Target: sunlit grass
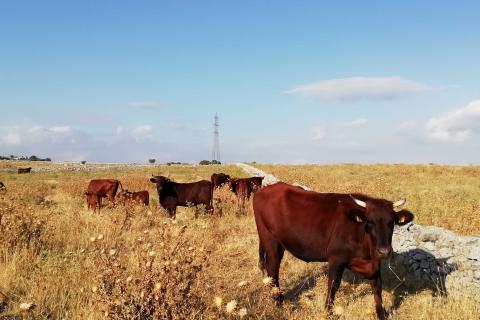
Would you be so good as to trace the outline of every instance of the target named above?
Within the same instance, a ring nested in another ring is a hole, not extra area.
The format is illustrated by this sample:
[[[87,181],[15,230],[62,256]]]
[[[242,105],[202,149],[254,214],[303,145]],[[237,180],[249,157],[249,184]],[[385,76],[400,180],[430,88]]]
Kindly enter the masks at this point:
[[[213,172],[224,172],[234,176],[247,176],[235,166],[154,166],[156,167],[93,171],[61,171],[19,175],[13,172],[0,171],[0,178],[7,186],[9,192],[0,195],[0,317],[20,315],[34,319],[123,319],[156,317],[168,314],[175,319],[320,319],[322,312],[326,286],[325,263],[303,263],[287,253],[281,266],[281,288],[287,299],[280,309],[273,304],[271,288],[258,268],[258,238],[250,202],[245,213],[238,208],[235,196],[225,188],[215,193],[215,216],[200,212],[199,218],[195,219],[194,208],[179,208],[176,222],[166,218],[164,210],[158,206],[158,197],[154,185],[148,181],[151,174],[167,175],[180,182],[208,179]],[[478,205],[476,169],[470,173],[454,167],[438,167],[438,171],[427,171],[419,178],[416,173],[422,167],[396,166],[334,168],[268,167],[260,166],[286,180],[311,186],[320,191],[359,191],[389,198],[407,196],[409,210],[421,210],[419,220],[428,225],[426,205],[436,202],[436,195],[455,194],[454,200]],[[402,284],[387,270],[385,274],[384,295],[385,305],[397,319],[476,319],[478,307],[467,293],[456,297],[432,297],[437,293],[434,288],[416,288],[410,280]],[[123,206],[105,206],[98,215],[87,210],[83,193],[92,178],[118,178],[128,190],[148,190],[152,201],[150,206],[126,210]],[[374,319],[373,298],[368,284],[347,273],[337,296],[337,311],[339,319]],[[466,212],[461,206],[453,212],[476,224],[479,208]],[[472,227],[453,224],[465,233],[474,233]],[[442,213],[445,205],[454,206],[443,200],[435,206]],[[20,309],[22,303],[32,303],[36,306],[26,311]],[[430,221],[442,222],[433,215]]]

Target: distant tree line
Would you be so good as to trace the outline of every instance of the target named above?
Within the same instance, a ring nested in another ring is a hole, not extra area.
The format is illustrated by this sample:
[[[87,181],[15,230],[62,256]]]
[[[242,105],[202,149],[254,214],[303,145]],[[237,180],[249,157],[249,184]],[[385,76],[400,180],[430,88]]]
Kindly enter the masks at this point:
[[[31,157],[25,156],[19,156],[11,155],[9,156],[0,156],[0,160],[15,160],[34,161],[52,161],[51,158],[40,158],[34,155],[30,156]]]
[[[210,160],[212,161],[207,160],[203,160],[198,163],[201,165],[208,165],[217,164],[221,164],[221,162],[216,160]]]

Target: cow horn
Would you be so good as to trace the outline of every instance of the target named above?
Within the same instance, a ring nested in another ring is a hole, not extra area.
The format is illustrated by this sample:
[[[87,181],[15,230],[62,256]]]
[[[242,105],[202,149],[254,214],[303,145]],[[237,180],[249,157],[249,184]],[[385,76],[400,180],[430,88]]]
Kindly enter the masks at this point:
[[[401,199],[397,200],[397,201],[393,203],[393,207],[398,207],[404,205],[406,203],[406,199]]]
[[[361,200],[357,199],[351,195],[350,196],[355,203],[360,206],[364,208],[366,208],[366,202],[365,202]]]

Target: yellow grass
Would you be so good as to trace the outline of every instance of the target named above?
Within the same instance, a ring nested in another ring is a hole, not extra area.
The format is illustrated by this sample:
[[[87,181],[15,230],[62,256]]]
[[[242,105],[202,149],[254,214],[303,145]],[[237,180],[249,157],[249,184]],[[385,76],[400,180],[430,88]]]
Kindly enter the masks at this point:
[[[151,173],[168,175],[176,181],[192,181],[208,177],[214,172],[224,172],[236,176],[246,176],[241,170],[232,166],[157,166],[153,168],[136,168],[117,170],[82,172],[62,171],[21,175],[1,170],[0,178],[7,186],[9,192],[0,195],[0,317],[21,315],[30,319],[124,319],[158,317],[178,319],[249,319],[319,319],[323,308],[325,288],[325,264],[317,263],[307,264],[286,254],[281,269],[281,284],[287,300],[280,309],[271,301],[272,289],[261,282],[264,277],[258,269],[258,240],[250,203],[245,215],[237,206],[235,197],[226,189],[217,192],[215,205],[218,215],[201,214],[195,220],[193,207],[180,209],[175,223],[165,217],[165,213],[158,205],[158,195],[148,179]],[[456,297],[432,297],[437,293],[434,285],[420,286],[408,279],[401,284],[388,270],[384,270],[384,303],[395,319],[477,319],[478,307],[467,293]],[[83,193],[91,178],[119,178],[125,188],[132,190],[149,190],[152,202],[149,208],[127,209],[120,205],[102,208],[101,213],[95,215],[87,210]],[[339,319],[374,319],[373,299],[368,285],[349,273],[345,275],[335,303],[344,309]],[[445,167],[447,184],[433,188],[446,190],[468,176],[457,168]],[[317,178],[313,169],[290,175],[295,181],[313,186]],[[359,167],[361,171],[350,176],[371,176],[372,180],[376,180],[373,168]],[[37,305],[32,311],[20,312],[20,304],[25,302]],[[398,190],[386,179],[383,183],[384,188]],[[464,198],[471,203],[477,200],[464,193]],[[471,221],[475,219],[471,212],[463,214]],[[393,266],[398,274],[405,275],[399,266]],[[417,184],[405,184],[402,189],[407,189]],[[338,181],[350,181],[349,175],[343,178]],[[0,170],[8,166],[0,162]],[[415,211],[411,200],[409,208]],[[401,196],[399,191],[391,196]],[[389,170],[394,173],[398,167]]]

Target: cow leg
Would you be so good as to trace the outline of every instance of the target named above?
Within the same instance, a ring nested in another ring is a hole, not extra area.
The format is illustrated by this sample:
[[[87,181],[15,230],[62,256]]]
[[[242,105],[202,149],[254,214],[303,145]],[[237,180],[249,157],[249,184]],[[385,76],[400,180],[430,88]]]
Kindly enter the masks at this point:
[[[274,297],[276,304],[281,304],[283,301],[283,296],[279,289],[279,272],[281,261],[283,257],[285,249],[283,247],[280,243],[273,239],[266,228],[258,225],[259,232],[259,236],[260,240],[259,249],[260,267],[267,272],[267,275],[273,279],[273,284],[277,289]]]
[[[374,297],[377,319],[382,320],[386,320],[388,315],[383,306],[382,297],[382,287],[381,272],[379,271],[370,281],[371,286]]]
[[[328,268],[328,282],[326,299],[325,304],[325,309],[328,313],[333,306],[335,295],[340,285],[342,277],[345,267],[343,264],[340,264],[335,261],[329,261]]]

